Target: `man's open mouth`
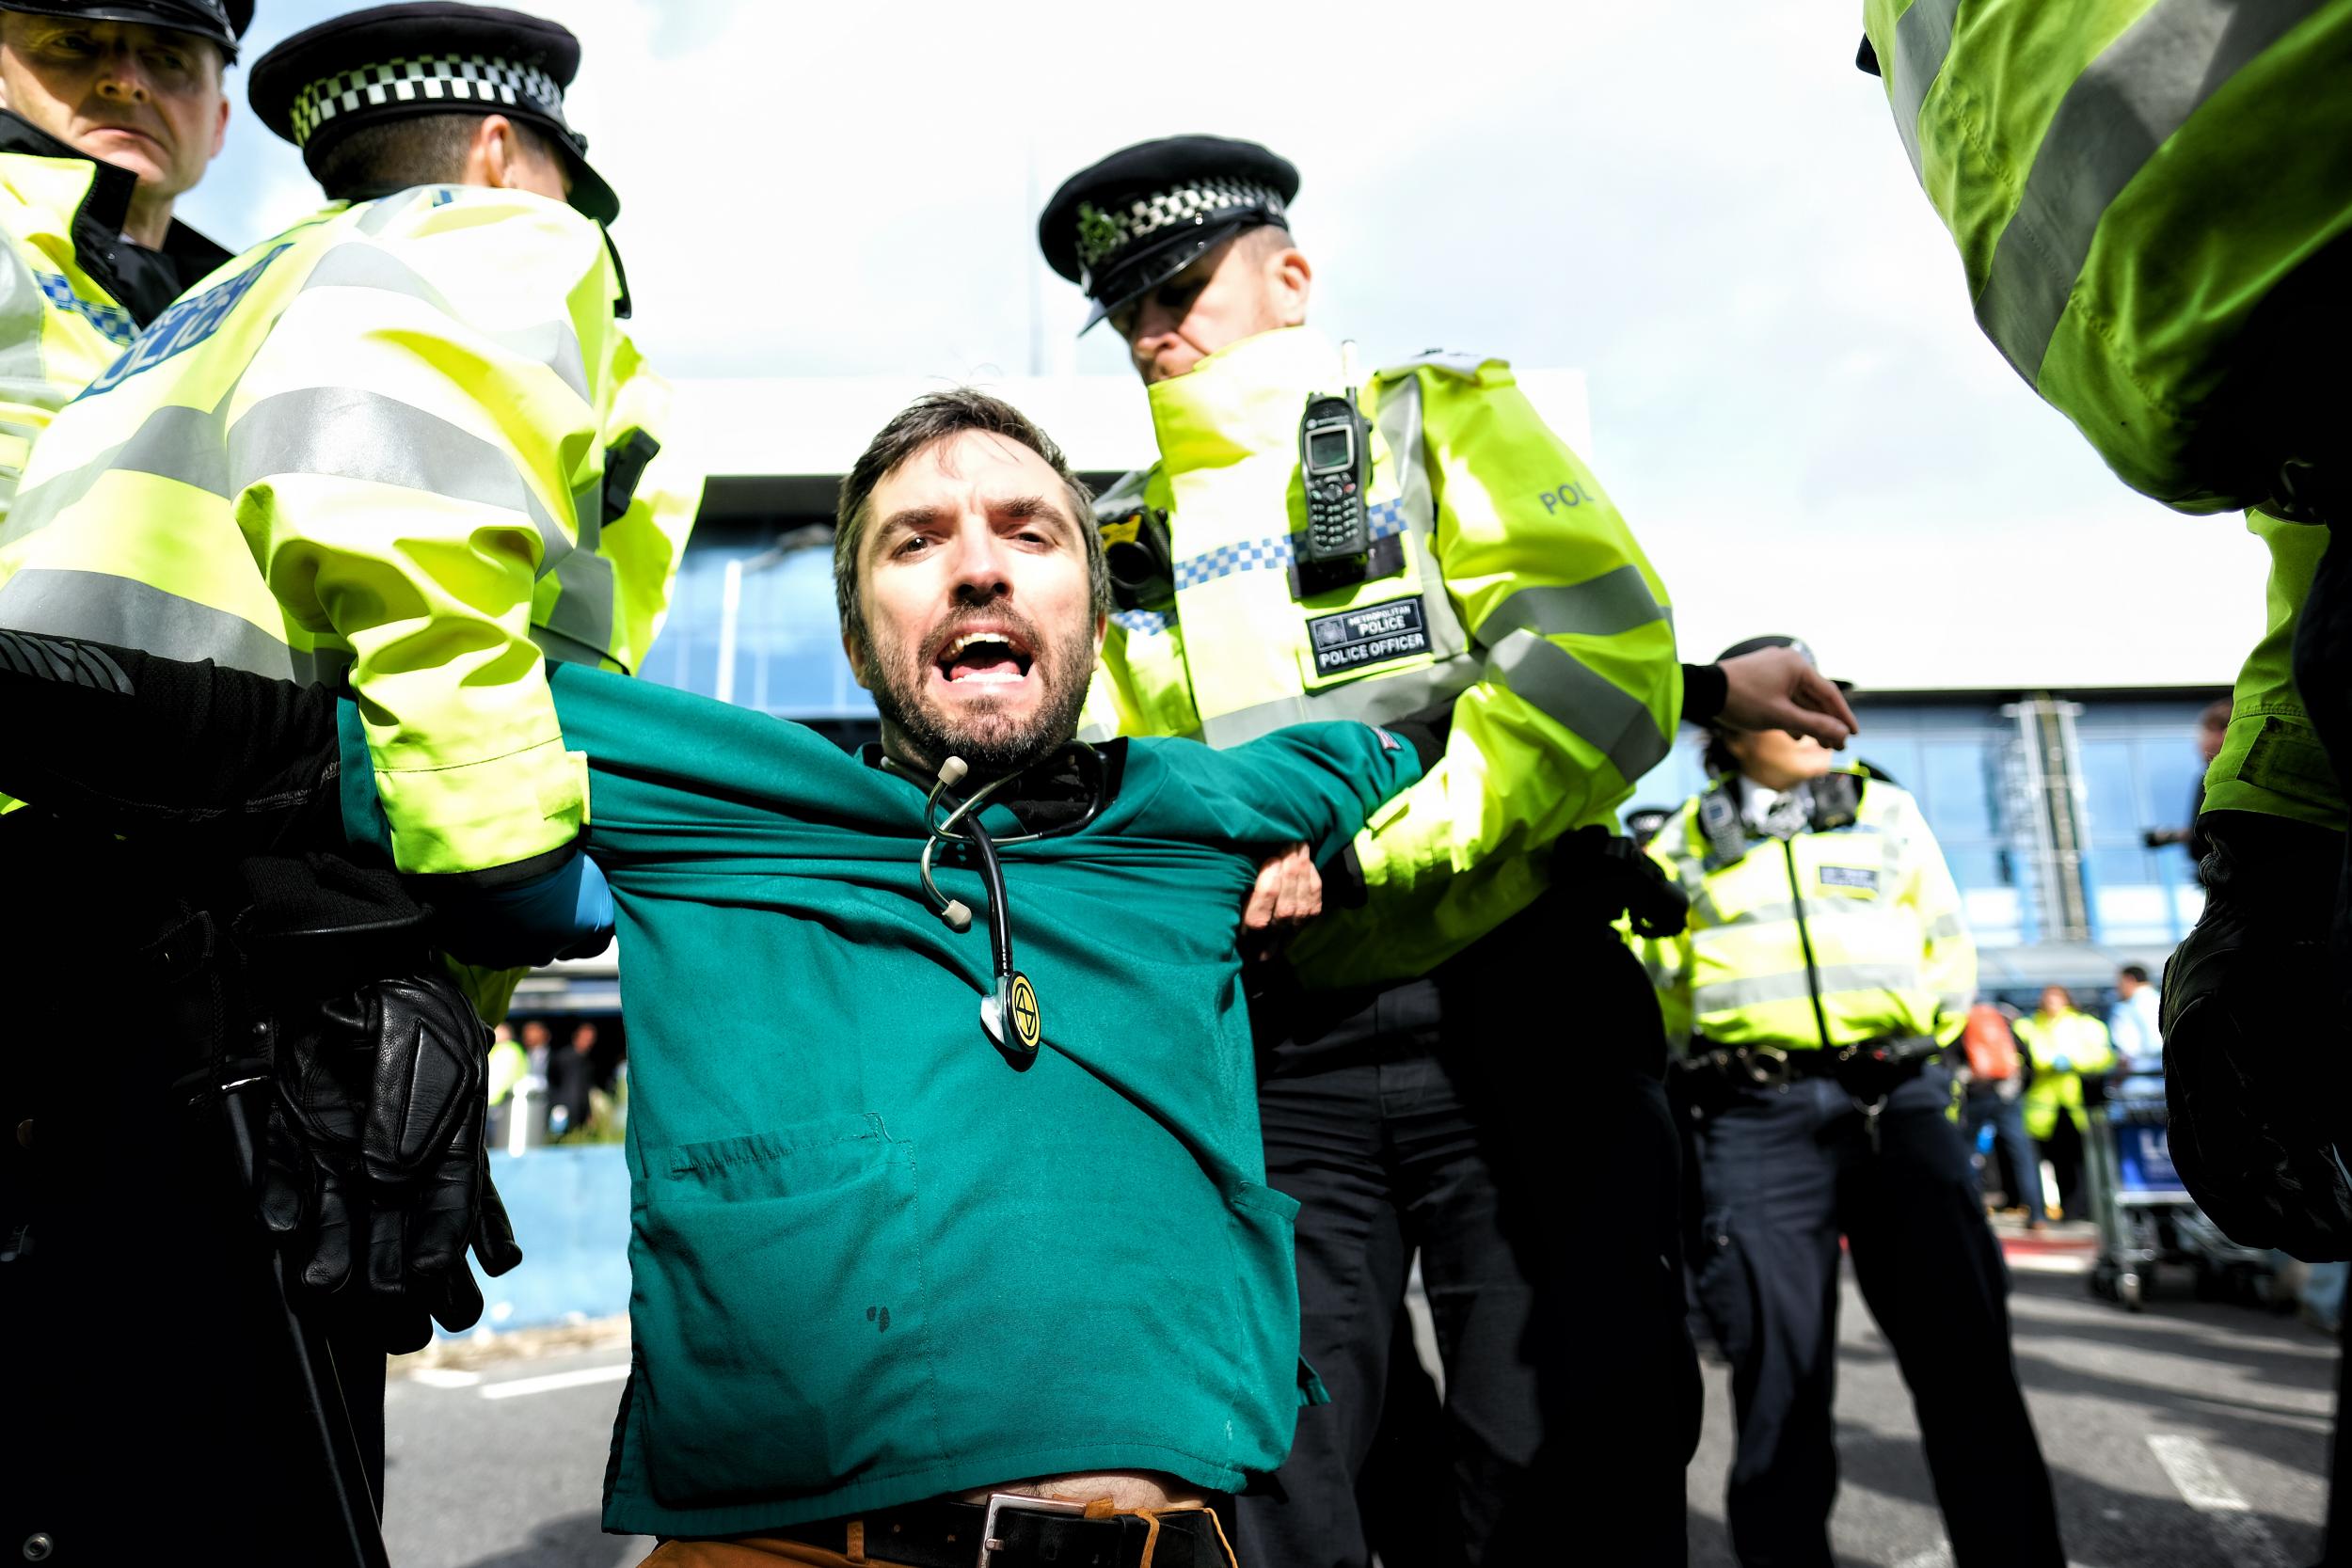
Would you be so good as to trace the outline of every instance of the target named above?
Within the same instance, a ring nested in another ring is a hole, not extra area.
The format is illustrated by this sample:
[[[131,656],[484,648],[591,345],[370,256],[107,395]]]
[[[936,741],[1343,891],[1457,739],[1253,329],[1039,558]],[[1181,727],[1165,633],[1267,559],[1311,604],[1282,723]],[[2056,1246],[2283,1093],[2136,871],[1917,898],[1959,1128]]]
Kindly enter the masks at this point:
[[[944,679],[952,684],[997,685],[1017,683],[1026,676],[1033,663],[1031,651],[1024,641],[1009,631],[996,629],[968,630],[949,640],[934,661]]]

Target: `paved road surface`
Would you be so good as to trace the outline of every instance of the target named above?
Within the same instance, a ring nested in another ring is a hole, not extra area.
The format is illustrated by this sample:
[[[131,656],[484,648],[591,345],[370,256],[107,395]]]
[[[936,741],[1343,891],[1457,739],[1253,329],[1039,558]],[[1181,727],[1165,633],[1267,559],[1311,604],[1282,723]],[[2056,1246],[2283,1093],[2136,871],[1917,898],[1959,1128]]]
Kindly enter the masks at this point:
[[[2335,1346],[2296,1323],[2237,1307],[2193,1303],[2177,1281],[2139,1317],[2089,1297],[2070,1258],[2015,1258],[2017,1349],[2045,1454],[2053,1467],[2071,1559],[2084,1568],[2299,1568],[2317,1560]],[[394,1381],[388,1398],[390,1459],[389,1535],[396,1568],[612,1568],[639,1560],[651,1544],[604,1537],[596,1528],[598,1491],[625,1351],[609,1346]],[[1843,1317],[1838,1418],[1845,1485],[1833,1530],[1841,1568],[1950,1568],[1908,1402],[1891,1357],[1849,1283]],[[1699,1568],[1730,1568],[1720,1501],[1730,1449],[1725,1371],[1710,1361],[1707,1434],[1691,1476],[1692,1561]]]

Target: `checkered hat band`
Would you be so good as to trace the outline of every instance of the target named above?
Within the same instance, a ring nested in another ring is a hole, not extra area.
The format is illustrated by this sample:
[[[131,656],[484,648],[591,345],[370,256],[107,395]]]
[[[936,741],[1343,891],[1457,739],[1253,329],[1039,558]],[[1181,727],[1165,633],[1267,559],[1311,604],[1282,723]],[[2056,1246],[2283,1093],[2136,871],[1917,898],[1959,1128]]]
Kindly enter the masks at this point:
[[[534,109],[563,122],[563,92],[554,79],[534,66],[482,55],[452,55],[397,58],[340,72],[310,84],[297,94],[290,110],[293,139],[298,148],[335,117],[389,103],[447,101],[453,103],[496,104]]]
[[[1270,187],[1245,181],[1218,178],[1182,185],[1140,196],[1131,201],[1104,210],[1088,204],[1082,207],[1077,244],[1080,264],[1089,274],[1117,252],[1165,229],[1190,222],[1208,213],[1262,205],[1279,221],[1284,216],[1281,197]]]

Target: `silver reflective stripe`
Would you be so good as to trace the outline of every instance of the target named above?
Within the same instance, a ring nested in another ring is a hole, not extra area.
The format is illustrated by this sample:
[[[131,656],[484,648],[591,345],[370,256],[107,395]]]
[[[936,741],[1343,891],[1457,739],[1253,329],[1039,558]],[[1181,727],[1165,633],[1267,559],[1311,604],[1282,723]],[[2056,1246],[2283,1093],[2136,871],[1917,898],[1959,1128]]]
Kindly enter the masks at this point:
[[[560,594],[549,613],[548,629],[581,646],[595,649],[594,659],[610,659],[615,620],[616,573],[612,562],[599,554],[604,505],[604,484],[600,475],[574,492],[573,502],[578,536],[577,546],[564,557],[556,571]]]
[[[358,226],[363,231],[372,235],[380,233],[403,212],[420,198],[426,187],[413,187],[407,190],[374,201],[368,212],[359,218]]]
[[[1810,998],[1806,970],[1799,969],[1781,973],[1718,982],[1694,988],[1693,1002],[1699,1012],[1713,1012]],[[1820,991],[1825,998],[1837,993],[1874,990],[1907,992],[1919,989],[1919,976],[1916,965],[1851,964],[1821,966],[1818,972]]]
[[[136,471],[180,482],[226,499],[231,493],[222,442],[223,407],[206,411],[168,404],[152,411],[128,439],[87,463],[20,494],[5,527],[0,527],[0,546],[45,528],[67,509],[84,499],[105,472]]]
[[[390,252],[377,245],[347,241],[328,248],[307,276],[301,289],[338,287],[373,289],[418,299],[454,320],[464,320],[437,288]],[[592,401],[583,352],[570,322],[558,320],[518,328],[491,328],[468,321],[467,325],[526,359],[548,365],[583,402]]]
[[[1891,906],[1878,900],[1825,895],[1806,900],[1804,912],[1810,919],[1832,923],[1856,918],[1883,918]],[[1745,908],[1727,917],[1710,903],[1711,929],[1740,928],[1743,930],[1771,924],[1794,922],[1798,916],[1795,902],[1785,900]]]
[[[1658,603],[1638,567],[1629,563],[1580,584],[1525,587],[1510,594],[1477,626],[1478,641],[1491,648],[1514,630],[1526,630],[1540,636],[1579,635],[1608,637],[1670,618],[1669,611]]]
[[[0,236],[0,397],[53,409],[60,404],[63,393],[50,387],[44,372],[41,346],[46,309],[45,297],[31,271],[17,254],[13,241]]]
[[[1507,689],[1602,752],[1627,782],[1636,780],[1667,755],[1670,743],[1645,705],[1554,643],[1523,629],[1502,637],[1490,657],[1487,672]]]
[[[1237,745],[1291,724],[1351,720],[1377,723],[1397,720],[1456,697],[1480,677],[1476,660],[1463,657],[1392,674],[1361,678],[1295,696],[1279,699],[1205,720],[1199,736],[1212,747],[1224,748]]]
[[[1384,384],[1377,412],[1377,426],[1390,453],[1399,489],[1405,524],[1436,580],[1422,583],[1422,604],[1432,653],[1440,662],[1464,652],[1470,644],[1442,578],[1442,566],[1435,546],[1436,502],[1429,480],[1420,377],[1408,370],[1401,380]]]
[[[17,574],[0,587],[0,622],[12,629],[114,644],[183,661],[211,659],[218,664],[267,676],[306,682],[321,678],[321,661],[234,614],[189,600],[128,578],[86,571],[34,568]]]
[[[1966,927],[1960,914],[1948,912],[1937,918],[1930,926],[1927,933],[1931,941],[1941,941],[1963,937],[1967,935]]]
[[[351,388],[317,388],[276,394],[254,404],[228,431],[229,474],[233,490],[283,474],[308,474],[403,487],[527,515],[538,531],[544,549],[537,576],[556,570],[573,548],[570,539],[545,509],[506,451],[436,416],[393,398]]]
[[[2157,150],[2216,90],[2318,8],[2323,0],[2157,0],[2071,85],[2036,152],[2016,213],[2003,231],[1975,312],[1983,328],[2029,385],[2039,385],[2041,368],[2107,209]]]
[[[1961,0],[1916,0],[1896,23],[1894,55],[1888,90],[1892,112],[1912,166],[1925,183],[1917,123],[1925,99],[1940,73],[1951,45],[1954,20]]]

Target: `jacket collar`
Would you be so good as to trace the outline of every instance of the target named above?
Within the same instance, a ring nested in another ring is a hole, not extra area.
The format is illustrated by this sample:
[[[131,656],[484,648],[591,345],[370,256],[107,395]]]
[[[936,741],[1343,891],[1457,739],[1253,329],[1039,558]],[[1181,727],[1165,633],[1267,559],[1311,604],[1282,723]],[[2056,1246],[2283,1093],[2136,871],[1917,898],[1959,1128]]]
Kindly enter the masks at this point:
[[[1225,466],[1265,452],[1295,452],[1301,414],[1309,395],[1343,391],[1341,357],[1331,342],[1309,327],[1281,328],[1248,338],[1207,356],[1185,374],[1152,386],[1149,394],[1159,451],[1168,473]]]
[[[230,253],[176,219],[168,227],[160,256],[166,263],[164,282],[149,282],[119,263],[119,248],[130,244],[121,234],[137,179],[131,171],[97,159],[53,135],[11,111],[0,110],[0,153],[86,162],[93,169],[91,182],[75,213],[57,215],[68,227],[79,265],[144,327],[181,292],[230,259]]]

